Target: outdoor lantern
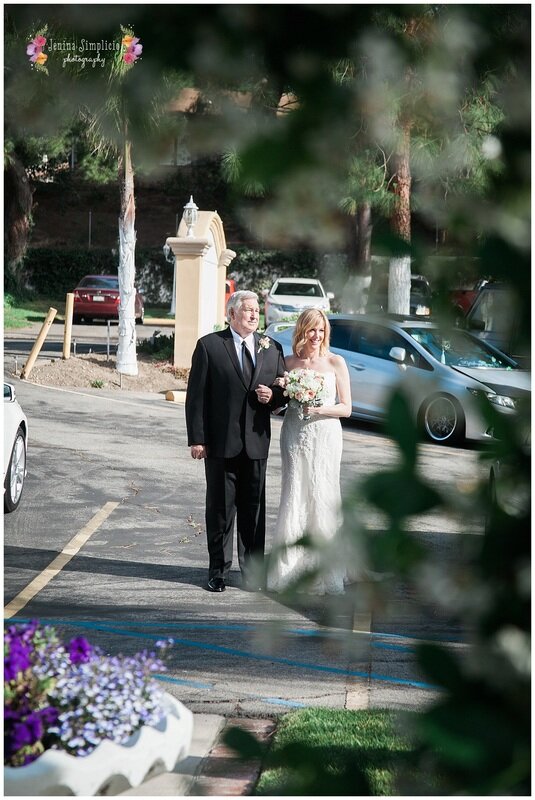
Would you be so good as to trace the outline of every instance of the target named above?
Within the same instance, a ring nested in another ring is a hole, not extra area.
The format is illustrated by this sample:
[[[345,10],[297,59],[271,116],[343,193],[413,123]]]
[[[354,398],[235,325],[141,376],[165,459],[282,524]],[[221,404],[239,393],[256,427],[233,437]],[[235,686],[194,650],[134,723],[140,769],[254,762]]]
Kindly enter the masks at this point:
[[[197,221],[198,217],[198,206],[194,203],[192,195],[190,196],[190,200],[184,207],[183,218],[185,222],[187,227],[186,237],[194,237],[193,229]]]
[[[171,253],[171,249],[170,247],[166,242],[163,246],[163,253],[165,258],[167,262],[172,263],[174,263],[174,255],[170,255]]]

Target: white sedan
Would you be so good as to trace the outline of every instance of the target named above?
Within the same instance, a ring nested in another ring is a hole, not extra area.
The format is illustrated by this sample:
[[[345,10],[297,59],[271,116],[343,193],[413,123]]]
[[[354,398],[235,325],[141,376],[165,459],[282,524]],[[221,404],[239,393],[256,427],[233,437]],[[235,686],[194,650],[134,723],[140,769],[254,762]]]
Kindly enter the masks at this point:
[[[26,458],[28,438],[28,421],[21,407],[16,399],[14,386],[4,382],[4,510],[7,514],[17,509],[21,499],[27,470],[26,465]]]
[[[275,281],[265,300],[265,326],[280,321],[296,319],[303,310],[310,308],[319,308],[327,314],[330,310],[330,300],[334,298],[334,294],[326,292],[318,279],[294,277],[296,278],[280,278]]]

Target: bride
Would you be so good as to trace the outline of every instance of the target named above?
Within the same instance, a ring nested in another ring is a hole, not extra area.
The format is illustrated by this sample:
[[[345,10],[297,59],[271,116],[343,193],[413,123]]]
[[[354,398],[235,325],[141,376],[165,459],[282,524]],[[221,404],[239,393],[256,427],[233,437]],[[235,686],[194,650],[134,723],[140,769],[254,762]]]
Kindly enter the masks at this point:
[[[322,405],[299,408],[290,402],[283,421],[280,440],[282,468],[281,498],[274,538],[274,546],[268,565],[267,587],[269,591],[282,591],[305,573],[317,570],[317,577],[307,590],[315,594],[340,593],[344,590],[344,570],[334,565],[327,569],[321,565],[313,548],[293,544],[306,534],[319,546],[330,541],[338,530],[341,520],[340,467],[342,451],[342,431],[340,418],[350,416],[352,407],[348,369],[343,358],[329,352],[330,324],[322,310],[310,309],[303,312],[297,320],[292,343],[293,355],[285,359],[288,370],[304,369],[321,373],[324,382]],[[278,378],[278,385],[284,386],[288,378]]]

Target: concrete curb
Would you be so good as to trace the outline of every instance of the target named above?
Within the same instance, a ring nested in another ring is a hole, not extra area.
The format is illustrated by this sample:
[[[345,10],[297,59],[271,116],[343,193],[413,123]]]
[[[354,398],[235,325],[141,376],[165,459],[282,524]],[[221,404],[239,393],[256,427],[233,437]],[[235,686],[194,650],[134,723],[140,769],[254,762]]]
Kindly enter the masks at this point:
[[[165,395],[165,400],[173,402],[183,404],[185,403],[186,391],[180,391],[168,390]]]
[[[165,772],[148,779],[139,786],[122,792],[120,796],[171,796],[178,797],[197,793],[192,790],[197,781],[205,760],[216,743],[225,724],[225,718],[218,715],[194,714],[193,738],[189,754],[187,758],[177,764],[172,772]]]

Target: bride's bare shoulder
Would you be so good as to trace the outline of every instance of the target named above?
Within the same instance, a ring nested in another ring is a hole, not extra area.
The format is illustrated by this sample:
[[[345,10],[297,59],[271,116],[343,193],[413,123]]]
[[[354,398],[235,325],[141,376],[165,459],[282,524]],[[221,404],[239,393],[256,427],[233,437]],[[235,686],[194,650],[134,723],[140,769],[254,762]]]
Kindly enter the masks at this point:
[[[293,355],[285,357],[285,361],[286,367],[289,370],[295,368],[298,363],[299,359],[296,356]]]
[[[344,363],[345,363],[343,357],[339,355],[329,352],[328,355],[328,360],[329,366],[335,370],[339,367]]]

